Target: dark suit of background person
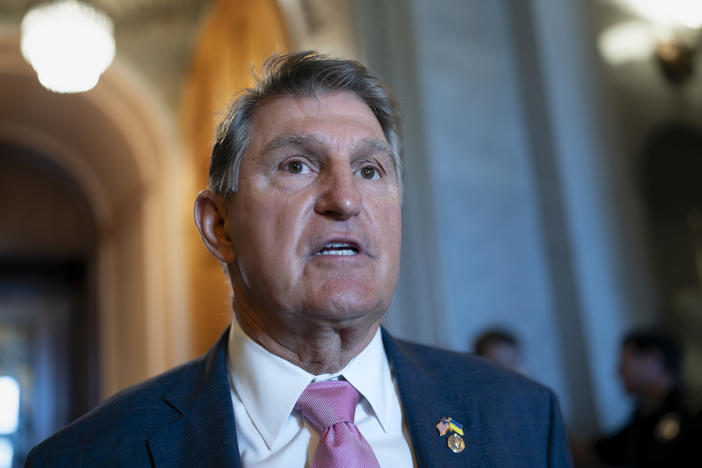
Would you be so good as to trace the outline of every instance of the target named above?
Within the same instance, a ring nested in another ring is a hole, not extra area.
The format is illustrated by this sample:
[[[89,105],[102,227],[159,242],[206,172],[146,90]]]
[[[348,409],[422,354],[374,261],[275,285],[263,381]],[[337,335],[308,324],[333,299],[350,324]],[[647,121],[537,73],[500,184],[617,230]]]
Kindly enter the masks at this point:
[[[337,372],[368,345],[392,299],[399,271],[401,183],[400,128],[395,99],[387,88],[357,62],[330,59],[310,52],[270,59],[263,80],[234,104],[219,130],[211,161],[210,191],[201,192],[196,203],[196,220],[207,249],[227,267],[234,293],[235,319],[243,331],[263,348],[314,375]],[[414,465],[422,467],[464,466],[479,467],[567,467],[571,465],[557,402],[550,390],[523,377],[468,356],[396,340],[382,330],[382,343],[397,391]],[[243,421],[235,421],[227,362],[228,331],[205,356],[122,392],[34,448],[27,459],[27,466],[240,467],[238,432]],[[445,417],[458,424],[466,448],[451,450],[436,426]],[[306,460],[290,460],[290,466],[303,466]],[[241,126],[241,115],[249,119],[250,126]]]
[[[698,408],[694,410],[681,385],[682,349],[674,339],[658,330],[633,330],[623,339],[618,366],[620,379],[626,391],[635,398],[636,407],[626,424],[614,433],[595,441],[592,448],[597,462],[610,466],[625,466],[635,468],[656,468],[660,467],[693,468],[702,466],[702,459],[699,455],[702,432],[700,425],[702,414]]]

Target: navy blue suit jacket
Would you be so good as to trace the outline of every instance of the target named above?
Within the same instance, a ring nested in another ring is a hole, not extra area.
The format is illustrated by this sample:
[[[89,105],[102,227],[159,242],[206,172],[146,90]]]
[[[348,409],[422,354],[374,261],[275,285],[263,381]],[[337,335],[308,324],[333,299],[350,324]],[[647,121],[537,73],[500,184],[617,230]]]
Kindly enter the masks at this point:
[[[569,454],[557,401],[548,389],[523,377],[498,368],[482,359],[396,340],[383,331],[383,341],[397,384],[415,458],[420,467],[570,467]],[[30,451],[25,467],[240,467],[237,439],[226,366],[227,332],[205,356],[119,393]],[[460,453],[453,453],[434,425],[443,417],[450,417],[462,423],[466,448]]]

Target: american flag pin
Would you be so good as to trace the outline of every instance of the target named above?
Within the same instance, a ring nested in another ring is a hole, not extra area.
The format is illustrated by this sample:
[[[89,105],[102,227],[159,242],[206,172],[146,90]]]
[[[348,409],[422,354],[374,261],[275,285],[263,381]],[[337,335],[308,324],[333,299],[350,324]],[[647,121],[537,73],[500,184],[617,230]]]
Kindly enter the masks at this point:
[[[443,417],[436,425],[436,427],[439,433],[442,437],[446,434],[450,427],[450,418]]]
[[[460,453],[465,449],[466,445],[462,437],[464,434],[463,429],[463,425],[457,421],[449,417],[444,417],[435,425],[441,437],[445,436],[447,433],[451,433],[447,440],[448,447],[455,453]]]

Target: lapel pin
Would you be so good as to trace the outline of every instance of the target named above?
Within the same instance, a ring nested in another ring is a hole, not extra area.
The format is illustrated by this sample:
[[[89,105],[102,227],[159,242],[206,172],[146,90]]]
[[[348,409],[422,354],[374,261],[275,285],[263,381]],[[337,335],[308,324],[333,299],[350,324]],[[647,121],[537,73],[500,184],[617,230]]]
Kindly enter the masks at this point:
[[[444,417],[435,425],[441,437],[443,437],[450,433],[447,442],[448,447],[455,453],[461,453],[465,448],[465,442],[462,437],[464,434],[463,429],[463,425],[457,421],[448,417]]]
[[[678,436],[680,432],[680,417],[675,413],[669,413],[660,419],[655,428],[656,439],[661,442],[666,443],[670,442]]]

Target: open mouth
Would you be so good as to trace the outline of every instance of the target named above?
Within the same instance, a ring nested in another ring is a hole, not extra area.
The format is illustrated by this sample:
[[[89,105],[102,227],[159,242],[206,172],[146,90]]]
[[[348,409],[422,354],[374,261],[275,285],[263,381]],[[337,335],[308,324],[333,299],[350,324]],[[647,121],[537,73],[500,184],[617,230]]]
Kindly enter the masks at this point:
[[[333,242],[325,245],[316,255],[329,255],[350,256],[355,255],[359,253],[359,248],[353,244],[338,242]]]

